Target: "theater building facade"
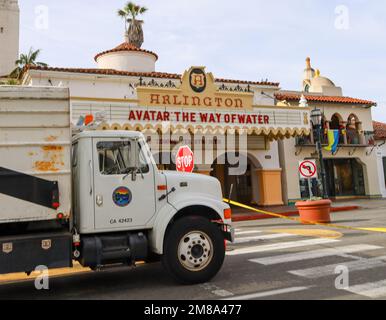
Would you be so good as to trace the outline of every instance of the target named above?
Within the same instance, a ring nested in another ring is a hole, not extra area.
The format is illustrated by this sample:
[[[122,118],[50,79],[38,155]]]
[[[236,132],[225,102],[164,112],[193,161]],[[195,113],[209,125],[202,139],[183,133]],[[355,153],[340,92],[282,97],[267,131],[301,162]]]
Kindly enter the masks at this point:
[[[92,114],[98,123],[98,130],[137,130],[143,132],[149,143],[156,161],[161,169],[175,169],[174,157],[180,145],[189,145],[195,154],[195,172],[214,176],[218,178],[222,184],[224,196],[228,195],[233,184],[232,199],[248,204],[255,204],[264,206],[281,205],[287,201],[282,179],[284,162],[283,155],[279,153],[279,141],[310,135],[310,109],[298,105],[286,106],[277,106],[273,97],[279,89],[279,84],[266,81],[257,82],[222,79],[217,78],[201,66],[190,67],[181,74],[164,73],[155,71],[155,64],[158,58],[156,54],[125,42],[114,49],[102,52],[95,57],[97,67],[93,69],[79,68],[29,67],[24,70],[22,80],[24,85],[53,86],[61,86],[70,88],[71,102],[72,122],[75,127],[81,118]]]

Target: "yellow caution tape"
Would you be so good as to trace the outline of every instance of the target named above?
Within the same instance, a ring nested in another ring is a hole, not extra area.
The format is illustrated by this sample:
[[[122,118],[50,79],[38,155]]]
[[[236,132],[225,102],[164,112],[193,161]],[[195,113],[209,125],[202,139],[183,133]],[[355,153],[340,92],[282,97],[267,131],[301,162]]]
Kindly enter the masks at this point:
[[[279,214],[266,211],[254,208],[241,203],[240,203],[227,199],[223,198],[224,202],[242,208],[255,212],[263,214],[274,217],[288,220],[310,225],[315,225],[334,228],[337,229],[342,229],[358,231],[365,231],[379,233],[386,233],[386,228],[359,228],[347,226],[339,225],[328,223],[320,223],[312,221],[305,221],[299,218],[294,217],[290,217]]]

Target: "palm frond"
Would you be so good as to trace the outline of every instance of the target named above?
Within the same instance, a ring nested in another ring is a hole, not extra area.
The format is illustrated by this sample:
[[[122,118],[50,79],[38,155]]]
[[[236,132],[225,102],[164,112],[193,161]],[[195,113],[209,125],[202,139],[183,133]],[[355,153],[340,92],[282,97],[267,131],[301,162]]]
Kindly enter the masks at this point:
[[[16,68],[11,72],[10,77],[13,78],[18,79],[20,77],[22,70],[22,68],[18,67]]]
[[[32,52],[30,56],[30,61],[28,62],[33,63],[34,63],[39,55],[40,53],[40,49],[37,50]]]
[[[123,17],[121,18],[126,18],[128,14],[127,11],[121,9],[117,11],[118,16]]]
[[[141,7],[139,11],[139,14],[143,14],[148,11],[148,8],[144,7]]]

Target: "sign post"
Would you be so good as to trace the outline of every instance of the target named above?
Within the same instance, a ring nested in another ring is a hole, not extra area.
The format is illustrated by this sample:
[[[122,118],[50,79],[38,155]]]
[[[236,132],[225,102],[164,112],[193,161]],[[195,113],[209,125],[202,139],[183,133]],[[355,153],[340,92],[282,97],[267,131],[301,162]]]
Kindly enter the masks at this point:
[[[176,155],[176,168],[178,172],[185,172],[192,173],[194,168],[194,155],[191,149],[187,146],[183,146],[181,147],[180,147]]]
[[[311,179],[318,179],[316,161],[314,160],[305,160],[299,162],[299,168],[298,168],[300,175],[301,179],[307,179],[308,183],[309,193],[310,200],[312,197]]]

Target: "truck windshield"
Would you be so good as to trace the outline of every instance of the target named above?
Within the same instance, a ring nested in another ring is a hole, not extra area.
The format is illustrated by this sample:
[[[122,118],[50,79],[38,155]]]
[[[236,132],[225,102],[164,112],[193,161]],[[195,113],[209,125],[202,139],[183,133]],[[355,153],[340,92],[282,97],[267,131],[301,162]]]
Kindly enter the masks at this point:
[[[99,158],[99,166],[101,174],[106,175],[114,175],[127,174],[133,171],[133,170],[138,171],[139,170],[145,173],[149,171],[149,168],[147,164],[144,159],[142,152],[140,152],[140,145],[138,145],[138,152],[133,152],[132,148],[136,145],[130,141],[105,141],[103,142],[98,142],[97,147]],[[140,168],[137,167],[136,164],[135,154],[139,155],[139,164]]]

